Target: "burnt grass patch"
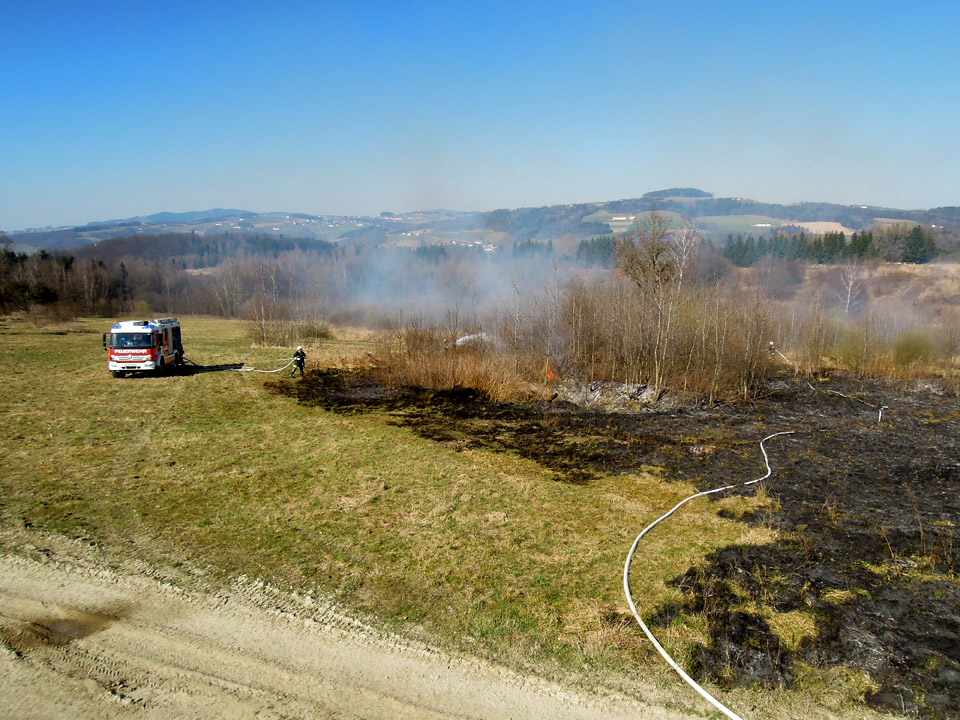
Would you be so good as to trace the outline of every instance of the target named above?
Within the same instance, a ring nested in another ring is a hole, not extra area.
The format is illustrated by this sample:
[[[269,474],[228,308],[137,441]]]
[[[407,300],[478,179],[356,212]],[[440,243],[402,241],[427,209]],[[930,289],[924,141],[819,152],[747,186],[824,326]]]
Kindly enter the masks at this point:
[[[630,412],[606,412],[562,402],[491,403],[470,390],[386,389],[369,372],[311,372],[301,382],[271,382],[272,390],[337,413],[382,412],[420,436],[457,449],[477,448],[514,453],[550,469],[556,481],[589,485],[598,475],[659,468],[664,478],[685,479],[702,490],[743,482],[764,474],[758,440],[776,431],[796,431],[767,443],[775,476],[765,484],[772,501],[768,510],[733,519],[778,529],[780,540],[763,546],[726,546],[670,582],[681,591],[682,601],[656,612],[650,622],[661,626],[684,614],[697,613],[707,619],[710,642],[693,650],[693,675],[726,685],[792,686],[804,666],[826,667],[844,666],[869,672],[877,688],[864,699],[881,710],[931,717],[958,717],[960,708],[960,402],[932,386],[892,385],[840,376],[822,380],[817,391],[791,377],[774,378],[756,401],[712,406],[649,406]],[[813,616],[817,631],[789,648],[761,615],[743,608],[767,608],[776,614],[800,610]],[[878,406],[889,406],[878,423]]]

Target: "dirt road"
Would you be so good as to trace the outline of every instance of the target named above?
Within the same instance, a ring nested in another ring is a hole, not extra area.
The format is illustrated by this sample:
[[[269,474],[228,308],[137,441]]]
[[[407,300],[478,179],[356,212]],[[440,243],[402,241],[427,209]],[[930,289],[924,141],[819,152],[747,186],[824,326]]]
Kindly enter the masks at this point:
[[[471,659],[453,656],[388,636],[351,619],[327,602],[283,592],[241,577],[228,590],[211,594],[181,589],[140,564],[139,570],[108,570],[81,544],[59,539],[13,554],[0,555],[0,707],[16,718],[407,718],[412,720],[450,718],[675,718],[690,717],[617,696],[589,696]]]

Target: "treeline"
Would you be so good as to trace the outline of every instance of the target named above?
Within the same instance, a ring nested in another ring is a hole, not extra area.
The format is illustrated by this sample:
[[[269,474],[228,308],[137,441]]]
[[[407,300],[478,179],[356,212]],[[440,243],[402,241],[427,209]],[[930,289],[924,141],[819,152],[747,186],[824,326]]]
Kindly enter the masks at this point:
[[[471,327],[446,322],[426,323],[416,316],[383,346],[377,372],[390,384],[432,387],[466,386],[496,401],[521,397],[559,379],[626,383],[654,401],[669,391],[711,401],[722,396],[749,396],[763,377],[771,358],[766,349],[770,334],[768,303],[761,295],[703,276],[701,253],[705,250],[700,234],[691,227],[672,229],[668,218],[652,215],[639,224],[636,230],[611,240],[616,272],[578,273],[552,279],[537,289],[516,288],[509,303],[500,303]],[[454,342],[465,329],[477,340],[461,347]],[[580,247],[601,249],[606,243],[597,242]]]
[[[307,239],[243,235],[232,236],[171,235],[119,238],[64,253],[16,253],[7,248],[0,251],[0,312],[43,312],[60,318],[155,313],[193,313],[257,319],[260,324],[271,319],[321,315],[340,322],[381,324],[404,309],[427,317],[437,313],[447,316],[470,313],[492,296],[519,284],[532,282],[556,265],[542,263],[555,252],[551,242],[526,241],[515,245],[512,253],[489,253],[477,246],[427,246],[416,248],[383,247],[374,236],[360,234],[339,244]]]
[[[577,255],[600,258],[611,252],[614,269],[568,274],[532,292],[517,289],[509,302],[500,304],[471,327],[416,317],[393,333],[382,349],[378,371],[388,383],[429,387],[469,387],[496,401],[546,393],[559,380],[588,393],[594,381],[623,383],[623,393],[651,401],[667,393],[713,402],[716,398],[752,397],[771,371],[814,373],[843,368],[865,377],[942,377],[958,395],[956,356],[960,353],[960,298],[948,265],[924,268],[853,262],[814,268],[800,261],[769,263],[745,272],[718,271],[714,265],[716,254],[692,226],[676,227],[663,215],[651,214],[624,235],[581,242]],[[879,254],[923,232],[911,229],[901,233],[887,229],[846,242],[842,235],[826,239],[836,258],[859,250]],[[462,346],[455,342],[466,329],[473,341]],[[779,291],[793,282],[790,294]],[[807,247],[796,241],[795,253]]]
[[[611,268],[615,266],[616,256],[615,252],[616,240],[613,234],[581,240],[576,251],[576,258],[577,262],[588,266],[605,267]]]
[[[333,254],[337,246],[331,242],[311,238],[276,236],[265,234],[227,234],[211,235],[174,233],[168,234],[126,236],[104,240],[96,244],[79,247],[67,252],[77,260],[96,260],[106,262],[134,259],[153,262],[174,259],[180,268],[207,268],[216,266],[232,258],[252,256],[276,257],[285,252],[305,251],[329,256]]]
[[[205,285],[171,262],[123,261],[112,262],[99,259],[81,259],[65,254],[52,255],[44,251],[29,256],[4,249],[0,251],[0,312],[43,310],[57,317],[96,316],[113,316],[133,310],[137,304],[157,312],[185,311],[203,313],[215,312],[215,297]]]
[[[686,187],[684,188],[672,188],[644,193],[641,199],[648,200],[659,200],[673,197],[694,198],[710,198],[714,197],[712,193],[695,188]]]
[[[270,306],[316,304],[325,312],[351,316],[351,321],[368,321],[374,313],[412,303],[418,312],[429,314],[445,307],[474,309],[500,291],[535,281],[545,272],[614,268],[617,264],[616,247],[628,236],[600,235],[580,241],[574,254],[558,250],[550,240],[522,240],[506,246],[504,252],[491,253],[478,246],[425,246],[413,249],[385,247],[381,230],[363,228],[338,244],[321,240],[254,234],[175,234],[114,238],[67,252],[24,254],[4,249],[0,258],[0,312],[29,311],[41,308],[62,316],[91,315],[114,316],[149,307],[151,312],[209,313],[245,317],[258,296],[268,297]],[[713,281],[729,275],[733,266],[750,267],[767,258],[811,264],[828,264],[871,257],[894,262],[925,263],[939,253],[933,229],[895,225],[846,236],[838,232],[819,236],[781,232],[768,236],[730,238],[720,254],[703,238],[693,265],[698,274]]]
[[[536,240],[546,241],[567,236],[574,238],[610,233],[612,229],[605,223],[582,220],[596,211],[596,206],[587,204],[575,204],[511,210],[502,209],[484,213],[479,217],[477,227],[505,233],[517,242]]]
[[[854,259],[860,260],[878,258],[890,262],[925,263],[937,256],[938,249],[934,234],[929,230],[918,225],[907,228],[901,224],[859,233],[853,233],[848,241],[845,233],[835,232],[810,236],[803,233],[791,234],[779,232],[769,236],[729,236],[722,255],[737,267],[749,267],[766,257],[788,261],[799,260],[817,264],[828,264]]]
[[[536,256],[547,257],[552,256],[554,252],[554,248],[552,240],[545,242],[541,242],[530,240],[519,242],[514,244],[511,252],[513,257],[532,257]]]

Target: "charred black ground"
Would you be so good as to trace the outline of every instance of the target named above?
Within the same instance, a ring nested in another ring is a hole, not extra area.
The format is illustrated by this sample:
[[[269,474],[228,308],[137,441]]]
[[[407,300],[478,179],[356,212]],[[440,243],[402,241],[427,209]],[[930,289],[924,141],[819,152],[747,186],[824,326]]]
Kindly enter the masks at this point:
[[[769,442],[776,477],[766,489],[777,501],[775,511],[737,520],[766,524],[780,531],[781,541],[766,546],[726,547],[673,581],[683,592],[684,602],[656,613],[653,624],[668,623],[680,613],[703,613],[709,621],[712,642],[696,650],[694,674],[726,684],[792,685],[798,661],[824,667],[840,664],[868,671],[881,687],[867,701],[886,710],[937,717],[960,716],[960,551],[960,402],[931,385],[891,386],[836,377],[817,383],[818,391],[791,377],[771,381],[762,397],[753,402],[709,407],[653,407],[631,412],[602,412],[564,403],[499,404],[482,401],[471,389],[434,391],[412,388],[394,391],[381,387],[370,374],[329,371],[309,374],[302,382],[274,384],[275,390],[339,413],[386,412],[421,436],[459,448],[481,447],[516,453],[552,469],[558,481],[587,484],[600,473],[635,471],[642,466],[660,467],[667,478],[687,479],[703,489],[749,480],[763,473],[758,439],[784,429],[797,434]],[[816,617],[817,635],[793,650],[787,649],[761,616],[730,609],[751,600],[780,612],[803,608]],[[879,424],[877,408],[825,391],[841,392],[877,406],[888,405]]]

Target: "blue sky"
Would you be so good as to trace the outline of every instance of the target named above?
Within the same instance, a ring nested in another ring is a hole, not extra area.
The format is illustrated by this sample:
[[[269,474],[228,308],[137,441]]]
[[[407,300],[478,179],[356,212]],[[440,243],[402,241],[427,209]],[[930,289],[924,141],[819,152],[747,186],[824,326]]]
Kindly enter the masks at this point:
[[[195,2],[128,0],[121,2],[37,2],[0,5],[0,92],[0,229],[10,230],[214,207],[349,214],[440,208],[474,210],[620,199],[671,186],[695,186],[712,192],[776,202],[825,201],[913,208],[960,204],[960,3],[952,2],[605,2]]]

